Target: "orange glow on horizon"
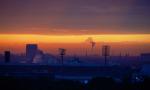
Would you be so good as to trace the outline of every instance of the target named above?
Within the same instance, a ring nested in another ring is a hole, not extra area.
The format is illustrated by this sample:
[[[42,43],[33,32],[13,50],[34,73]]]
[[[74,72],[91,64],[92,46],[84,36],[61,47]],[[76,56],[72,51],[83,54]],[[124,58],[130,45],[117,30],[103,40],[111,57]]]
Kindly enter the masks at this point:
[[[2,44],[2,42],[5,43],[12,42],[31,43],[80,43],[85,41],[88,37],[92,37],[95,42],[150,42],[150,34],[112,34],[108,35],[110,34],[102,35],[43,35],[27,34],[0,34],[0,40]]]

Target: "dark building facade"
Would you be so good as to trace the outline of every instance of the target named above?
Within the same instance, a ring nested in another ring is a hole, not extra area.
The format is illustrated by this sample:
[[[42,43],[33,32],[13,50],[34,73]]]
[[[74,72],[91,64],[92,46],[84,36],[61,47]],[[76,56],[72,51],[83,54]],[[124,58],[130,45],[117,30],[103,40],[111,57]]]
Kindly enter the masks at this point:
[[[36,44],[27,44],[26,47],[26,58],[29,60],[27,61],[32,63],[33,59],[35,56],[38,50],[38,45]]]
[[[150,60],[150,53],[142,53],[141,55],[141,59],[144,60]]]
[[[4,57],[5,63],[9,63],[10,61],[10,51],[5,51],[4,53]]]

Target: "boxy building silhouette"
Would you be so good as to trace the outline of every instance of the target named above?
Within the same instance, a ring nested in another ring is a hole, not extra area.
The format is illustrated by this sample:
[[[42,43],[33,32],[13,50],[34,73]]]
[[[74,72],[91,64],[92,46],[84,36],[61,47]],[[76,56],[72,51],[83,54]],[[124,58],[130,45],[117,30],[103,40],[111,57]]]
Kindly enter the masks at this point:
[[[34,58],[38,50],[38,45],[36,44],[27,44],[26,47],[26,57],[29,63],[32,63],[33,62],[33,58]]]
[[[9,63],[10,61],[10,51],[5,51],[4,53],[5,63]]]
[[[150,53],[141,53],[140,57],[141,55],[141,60],[148,60],[149,62],[150,58]]]

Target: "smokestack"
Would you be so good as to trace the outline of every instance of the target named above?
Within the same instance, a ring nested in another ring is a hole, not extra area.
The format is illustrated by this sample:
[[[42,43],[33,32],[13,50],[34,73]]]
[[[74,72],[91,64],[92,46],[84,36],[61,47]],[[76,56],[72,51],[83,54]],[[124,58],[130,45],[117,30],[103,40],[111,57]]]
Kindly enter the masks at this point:
[[[10,51],[5,51],[4,53],[5,63],[9,63],[10,61]]]
[[[91,44],[91,52],[94,56],[94,51],[93,51],[96,44],[96,41],[95,43],[92,37],[88,37],[85,41],[86,42],[90,44]]]

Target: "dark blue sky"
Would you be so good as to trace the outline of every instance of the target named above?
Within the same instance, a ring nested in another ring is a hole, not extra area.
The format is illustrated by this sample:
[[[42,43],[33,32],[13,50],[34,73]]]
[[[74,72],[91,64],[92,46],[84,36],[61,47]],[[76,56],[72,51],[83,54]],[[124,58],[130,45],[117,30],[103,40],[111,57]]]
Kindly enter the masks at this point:
[[[150,33],[150,0],[0,0],[0,33],[26,33],[37,34],[35,33],[42,34],[88,34],[119,33],[124,33],[122,34],[130,33],[128,34],[137,33],[139,34],[144,33]]]

